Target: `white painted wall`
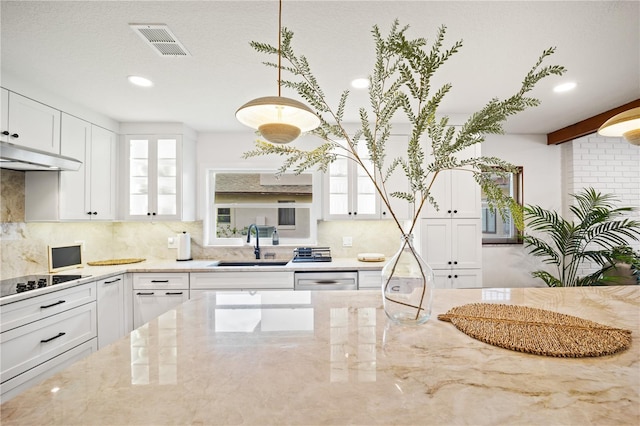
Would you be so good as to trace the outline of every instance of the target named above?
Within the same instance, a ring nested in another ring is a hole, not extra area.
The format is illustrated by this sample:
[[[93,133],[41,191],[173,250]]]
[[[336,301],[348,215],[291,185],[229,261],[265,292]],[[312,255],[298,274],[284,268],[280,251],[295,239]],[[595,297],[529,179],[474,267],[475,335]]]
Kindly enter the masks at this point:
[[[523,167],[524,197],[524,204],[539,205],[547,209],[559,210],[562,206],[561,177],[561,147],[547,145],[545,135],[490,135],[482,145],[482,155],[498,157],[515,165]],[[527,254],[522,245],[484,245],[482,253],[483,257],[483,287],[512,287],[545,286],[542,281],[531,277],[531,272],[543,267],[538,261]]]

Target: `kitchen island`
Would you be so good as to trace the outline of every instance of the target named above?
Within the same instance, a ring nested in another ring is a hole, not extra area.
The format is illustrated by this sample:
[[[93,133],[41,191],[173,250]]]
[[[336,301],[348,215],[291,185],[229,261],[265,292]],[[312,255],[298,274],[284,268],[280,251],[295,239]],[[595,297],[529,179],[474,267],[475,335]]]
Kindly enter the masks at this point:
[[[80,361],[1,406],[1,425],[19,424],[106,424],[110,425],[209,424],[575,424],[640,424],[640,353],[639,348],[640,286],[618,286],[614,287],[436,290],[432,320],[416,328],[388,324],[378,291],[281,291],[246,293],[210,292],[190,301],[133,331],[130,335]],[[632,345],[627,351],[597,358],[554,358],[516,352],[491,346],[473,339],[435,317],[453,307],[473,302],[504,303],[542,308],[576,316],[632,331]]]

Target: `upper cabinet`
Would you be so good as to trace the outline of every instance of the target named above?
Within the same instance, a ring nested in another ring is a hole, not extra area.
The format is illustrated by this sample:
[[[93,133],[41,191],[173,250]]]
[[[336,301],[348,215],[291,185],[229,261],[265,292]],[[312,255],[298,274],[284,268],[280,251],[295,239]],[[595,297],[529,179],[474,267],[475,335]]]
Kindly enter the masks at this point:
[[[115,133],[70,115],[63,113],[61,129],[62,141],[60,154],[79,159],[83,164],[78,171],[42,172],[27,172],[25,180],[25,213],[27,221],[59,221],[116,220],[117,172],[117,138]]]
[[[2,105],[0,137],[2,141],[43,151],[60,154],[60,128],[61,112],[44,104],[25,97],[2,88]]]
[[[448,170],[439,173],[432,188],[431,193],[438,206],[438,210],[430,204],[426,204],[421,215],[424,218],[478,218],[481,216],[480,187],[476,182],[471,171],[463,170]],[[462,151],[459,155],[461,159],[475,157],[479,155],[479,146],[476,144]]]
[[[324,184],[323,215],[325,220],[364,219],[379,219],[392,218],[389,209],[381,200],[373,183],[369,177],[367,171],[373,175],[374,168],[367,151],[366,145],[363,141],[358,147],[358,153],[367,170],[347,157],[338,157],[329,167],[324,177]],[[387,153],[385,164],[389,164],[395,157],[400,156],[406,147],[407,135],[394,135],[389,138],[387,145]],[[402,175],[402,171],[398,167],[385,183],[388,194],[397,191],[406,192],[408,188],[406,178]],[[407,201],[389,197],[392,209],[399,219],[409,219],[409,209]]]
[[[83,161],[83,166],[77,171],[60,171],[60,184],[62,189],[60,196],[60,220],[114,220],[116,216],[117,137],[114,133],[72,116],[63,113],[62,122],[62,141],[61,154]]]
[[[123,162],[126,168],[127,181],[123,199],[125,220],[179,220],[186,221],[195,220],[195,142],[185,134],[159,135],[130,135],[125,136],[124,148],[128,157]]]

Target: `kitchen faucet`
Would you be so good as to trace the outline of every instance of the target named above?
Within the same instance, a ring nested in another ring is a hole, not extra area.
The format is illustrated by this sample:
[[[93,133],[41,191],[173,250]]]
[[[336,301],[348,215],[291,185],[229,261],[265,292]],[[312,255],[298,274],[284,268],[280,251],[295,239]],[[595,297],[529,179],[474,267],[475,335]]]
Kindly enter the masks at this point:
[[[251,242],[250,241],[251,233],[251,229],[254,228],[256,233],[256,245],[254,250],[255,258],[260,259],[259,235],[259,231],[256,224],[250,224],[248,228],[247,239],[247,243]]]

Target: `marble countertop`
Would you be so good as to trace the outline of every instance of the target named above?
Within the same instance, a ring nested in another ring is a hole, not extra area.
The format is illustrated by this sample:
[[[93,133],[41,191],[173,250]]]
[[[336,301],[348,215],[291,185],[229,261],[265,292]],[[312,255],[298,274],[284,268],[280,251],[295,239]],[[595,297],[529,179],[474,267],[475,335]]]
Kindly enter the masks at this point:
[[[211,259],[186,261],[164,260],[146,260],[142,262],[129,264],[108,266],[90,266],[62,271],[56,274],[63,275],[82,275],[84,278],[26,292],[0,297],[0,306],[6,304],[41,295],[94,281],[108,278],[123,273],[179,273],[229,271],[245,272],[250,271],[255,272],[259,270],[280,271],[326,271],[349,270],[381,270],[386,262],[365,262],[352,258],[335,258],[330,262],[290,262],[285,265],[277,266],[235,266],[231,267],[223,266],[217,266],[219,260]]]
[[[473,424],[636,425],[640,423],[640,363],[639,336],[640,286],[610,287],[435,290],[433,318],[423,326],[413,327],[390,325],[385,318],[379,291],[305,292],[259,292],[255,294],[208,293],[162,315],[113,344],[97,352],[0,406],[2,425],[37,424],[147,425],[176,424]],[[505,303],[544,308],[632,330],[632,348],[612,356],[579,359],[546,357],[510,351],[475,340],[435,317],[453,307],[472,302]]]

